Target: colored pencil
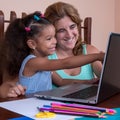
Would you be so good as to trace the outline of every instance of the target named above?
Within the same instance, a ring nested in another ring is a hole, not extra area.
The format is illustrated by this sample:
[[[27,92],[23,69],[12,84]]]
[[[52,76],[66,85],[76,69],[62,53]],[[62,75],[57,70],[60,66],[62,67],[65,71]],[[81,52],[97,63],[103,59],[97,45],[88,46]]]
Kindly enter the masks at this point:
[[[86,113],[80,112],[75,112],[63,110],[59,110],[51,108],[39,108],[40,111],[47,111],[57,113],[63,114],[76,115],[84,116],[91,117],[104,118],[106,118],[106,116],[97,114]]]
[[[80,112],[93,113],[99,113],[100,115],[100,111],[96,110],[85,109],[83,108],[78,108],[65,106],[56,105],[52,105],[52,109],[53,108],[61,110],[66,110],[76,112]]]
[[[75,104],[71,104],[57,103],[51,103],[51,105],[57,105],[70,107],[77,108],[81,108],[93,110],[96,110],[107,113],[108,114],[115,114],[117,112],[115,110],[107,108],[98,107],[86,105]]]

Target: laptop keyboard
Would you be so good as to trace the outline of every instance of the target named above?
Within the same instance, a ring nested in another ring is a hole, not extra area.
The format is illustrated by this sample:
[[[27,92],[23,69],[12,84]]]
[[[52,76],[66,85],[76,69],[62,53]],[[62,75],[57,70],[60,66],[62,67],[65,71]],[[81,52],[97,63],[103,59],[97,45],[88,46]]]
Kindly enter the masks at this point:
[[[87,88],[86,88],[82,90],[80,90],[76,92],[63,96],[63,97],[70,98],[83,99],[84,99],[95,96],[97,93],[98,86],[92,86]]]

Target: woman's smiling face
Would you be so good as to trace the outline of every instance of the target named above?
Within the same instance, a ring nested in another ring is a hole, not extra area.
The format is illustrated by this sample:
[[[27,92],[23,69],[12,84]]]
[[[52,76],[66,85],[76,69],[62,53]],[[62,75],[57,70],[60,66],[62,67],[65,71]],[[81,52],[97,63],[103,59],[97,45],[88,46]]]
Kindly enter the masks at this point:
[[[56,32],[57,46],[57,47],[61,47],[61,48],[66,50],[73,49],[78,39],[79,33],[78,29],[77,24],[70,19],[70,17],[66,16],[56,22],[55,24]]]

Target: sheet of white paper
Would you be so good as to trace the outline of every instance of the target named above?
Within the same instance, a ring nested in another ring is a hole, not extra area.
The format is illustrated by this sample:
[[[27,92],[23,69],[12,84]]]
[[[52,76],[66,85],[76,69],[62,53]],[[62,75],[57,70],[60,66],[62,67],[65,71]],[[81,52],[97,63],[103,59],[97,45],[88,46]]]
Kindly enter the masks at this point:
[[[38,107],[43,107],[43,105],[49,105],[53,102],[54,102],[56,101],[43,100],[35,98],[29,98],[25,99],[17,100],[13,101],[3,102],[0,103],[0,107],[2,107],[15,112],[23,115],[27,116],[36,120],[40,120],[40,118],[36,118],[35,115],[39,112],[37,108]],[[57,114],[56,113],[56,117],[52,118],[42,118],[42,120],[68,120],[73,118],[77,118],[78,116],[69,115]],[[80,116],[79,117],[80,119]]]

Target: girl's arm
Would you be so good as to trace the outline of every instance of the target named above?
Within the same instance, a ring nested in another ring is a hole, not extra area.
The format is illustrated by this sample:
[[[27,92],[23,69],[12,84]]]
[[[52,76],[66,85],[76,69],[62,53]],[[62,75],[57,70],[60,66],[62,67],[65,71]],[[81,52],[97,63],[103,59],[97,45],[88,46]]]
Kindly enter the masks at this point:
[[[17,97],[21,95],[25,95],[25,90],[27,89],[23,86],[19,84],[16,85],[11,87],[8,92],[7,97]]]
[[[97,60],[101,60],[102,61],[104,57],[104,53],[93,53],[95,54],[84,55],[80,55],[72,57],[64,58],[66,59],[53,60],[49,60],[46,58],[36,57],[31,59],[26,63],[25,68],[23,74],[28,75],[28,76],[32,75],[38,71],[52,71],[60,69],[67,69],[72,68],[79,67],[86,64],[93,62]]]
[[[20,95],[24,95],[25,93],[25,87],[24,87],[21,85],[16,85],[15,83],[11,82],[4,82],[0,87],[0,96],[1,98],[12,97],[18,97]]]
[[[3,82],[0,86],[0,96],[1,98],[12,97],[18,97],[20,95],[24,95],[25,93],[26,88],[24,86],[20,85],[17,84],[18,80],[18,76],[16,77],[12,77],[7,74],[6,73],[5,71],[3,74],[2,80]]]

